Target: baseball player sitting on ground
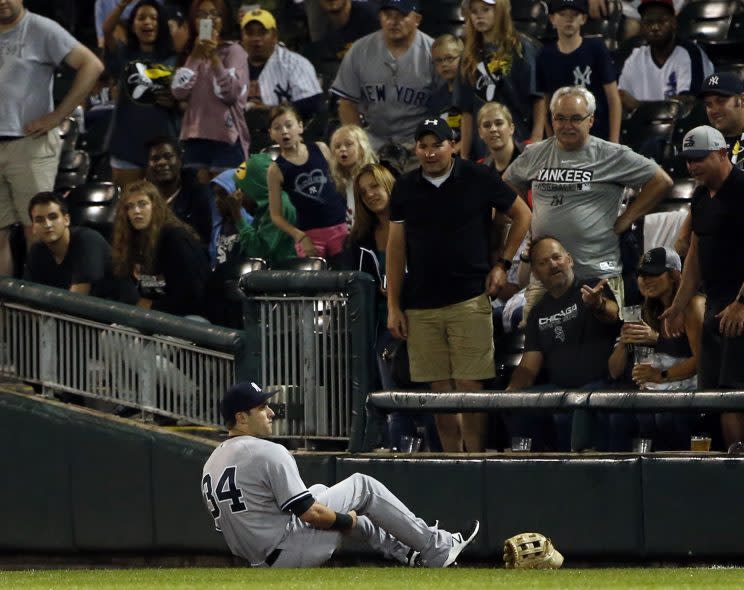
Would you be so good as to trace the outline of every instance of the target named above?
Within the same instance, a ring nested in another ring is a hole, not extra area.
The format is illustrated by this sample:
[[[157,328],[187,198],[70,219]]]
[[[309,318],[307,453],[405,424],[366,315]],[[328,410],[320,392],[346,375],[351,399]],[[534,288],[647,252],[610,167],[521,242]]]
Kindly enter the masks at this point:
[[[261,439],[271,434],[273,413],[267,402],[273,394],[261,390],[255,383],[243,382],[230,387],[222,401],[222,412],[230,438],[217,447],[203,467],[202,491],[206,505],[232,552],[249,561],[252,566],[275,567],[318,567],[331,557],[346,535],[355,541],[363,541],[387,557],[411,566],[448,567],[479,532],[477,519],[462,533],[452,533],[427,524],[415,515],[379,481],[362,474],[355,474],[331,487],[318,484],[307,488],[300,477],[295,460],[283,446]]]

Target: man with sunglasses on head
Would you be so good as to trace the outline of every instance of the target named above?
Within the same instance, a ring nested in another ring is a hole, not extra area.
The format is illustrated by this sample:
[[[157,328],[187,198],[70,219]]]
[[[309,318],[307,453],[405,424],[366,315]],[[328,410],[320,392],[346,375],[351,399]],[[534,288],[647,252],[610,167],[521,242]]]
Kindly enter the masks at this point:
[[[533,202],[532,239],[551,234],[572,254],[575,274],[581,281],[606,278],[621,309],[624,301],[623,269],[621,261],[619,236],[631,228],[634,221],[652,210],[672,184],[670,177],[654,162],[634,152],[629,147],[602,140],[590,134],[594,120],[596,101],[591,92],[580,86],[566,86],[553,93],[550,106],[555,135],[544,141],[529,145],[504,173],[504,180],[523,196],[531,189]],[[625,187],[639,188],[640,192],[624,212],[619,212]],[[541,297],[543,291],[533,289],[533,303]]]
[[[728,156],[726,140],[719,131],[709,126],[700,126],[689,131],[684,137],[681,155],[687,162],[688,171],[697,184],[693,193],[691,209],[692,227],[692,239],[683,270],[682,281],[672,304],[661,317],[665,320],[664,328],[670,336],[677,336],[684,331],[683,311],[701,284],[706,295],[706,304],[702,335],[698,385],[701,390],[742,389],[744,385],[744,254],[744,241],[740,238],[744,232],[744,171],[734,166]],[[720,418],[725,446],[744,440],[744,414],[724,413]]]

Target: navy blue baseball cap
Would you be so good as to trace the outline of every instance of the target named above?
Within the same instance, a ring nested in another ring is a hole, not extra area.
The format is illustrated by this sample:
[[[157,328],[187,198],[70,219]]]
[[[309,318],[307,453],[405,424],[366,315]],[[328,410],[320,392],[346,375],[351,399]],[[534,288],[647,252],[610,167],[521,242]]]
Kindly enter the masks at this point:
[[[254,408],[263,404],[276,393],[276,391],[268,392],[262,390],[256,383],[247,381],[238,383],[229,388],[223,397],[221,404],[222,415],[225,422],[232,422],[235,418],[235,414],[242,411],[247,412]]]
[[[427,118],[420,122],[415,131],[414,139],[417,141],[426,134],[433,134],[441,141],[447,140],[454,141],[454,134],[451,127],[449,125],[444,119],[437,117],[430,118]]]
[[[738,74],[731,72],[717,72],[707,77],[704,81],[700,90],[697,94],[698,98],[704,98],[706,95],[713,94],[724,96],[734,96],[744,93],[744,84]]]
[[[407,15],[413,11],[419,12],[419,2],[416,0],[383,0],[380,3],[380,10],[388,8],[396,9],[404,15]]]

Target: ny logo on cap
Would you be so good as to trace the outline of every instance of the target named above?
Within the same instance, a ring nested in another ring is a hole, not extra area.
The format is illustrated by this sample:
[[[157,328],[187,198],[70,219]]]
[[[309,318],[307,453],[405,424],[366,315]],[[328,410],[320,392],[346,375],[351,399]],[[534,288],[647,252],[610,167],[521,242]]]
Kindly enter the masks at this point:
[[[644,262],[649,263],[651,262],[652,258],[650,251],[644,255]]]
[[[683,148],[691,148],[695,146],[695,140],[694,136],[691,135],[685,139],[683,144]]]
[[[438,125],[439,121],[436,119],[430,120],[428,119],[424,121],[424,125]]]
[[[709,86],[718,86],[719,84],[719,77],[717,76],[711,76],[711,77],[709,80]]]

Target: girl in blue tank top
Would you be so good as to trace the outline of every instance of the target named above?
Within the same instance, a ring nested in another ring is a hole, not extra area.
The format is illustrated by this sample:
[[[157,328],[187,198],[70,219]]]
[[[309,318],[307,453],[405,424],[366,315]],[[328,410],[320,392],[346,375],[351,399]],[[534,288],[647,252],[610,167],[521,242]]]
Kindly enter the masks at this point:
[[[267,171],[267,180],[269,192],[269,205],[272,223],[293,238],[298,256],[303,257],[309,256],[332,257],[342,252],[349,229],[345,221],[346,201],[337,190],[329,171],[330,150],[323,142],[307,145],[302,141],[303,125],[300,117],[291,106],[281,105],[271,110],[270,117],[270,137],[280,148],[280,155]],[[286,191],[297,212],[296,226],[289,223],[282,214],[281,201],[281,190]]]

